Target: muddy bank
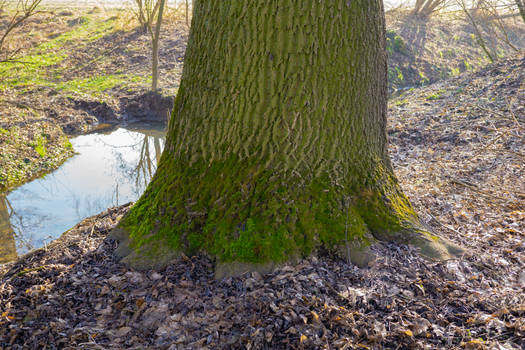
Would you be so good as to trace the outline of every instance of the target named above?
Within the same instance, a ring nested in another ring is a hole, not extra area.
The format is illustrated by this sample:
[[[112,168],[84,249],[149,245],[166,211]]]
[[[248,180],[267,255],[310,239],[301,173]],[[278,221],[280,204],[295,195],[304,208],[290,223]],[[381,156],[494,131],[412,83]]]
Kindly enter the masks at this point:
[[[2,151],[0,155],[0,192],[5,192],[23,183],[54,170],[75,153],[68,138],[95,131],[102,125],[124,125],[139,122],[167,123],[173,103],[173,96],[166,96],[156,92],[146,91],[122,95],[117,98],[110,98],[106,101],[86,100],[60,96],[54,96],[54,92],[50,91],[48,95],[35,100],[33,96],[19,96],[16,101],[0,101],[0,109],[10,117],[0,120],[0,147]]]
[[[43,12],[30,19],[13,40],[23,59],[36,62],[31,66],[15,63],[0,64],[0,146],[2,150],[0,158],[0,192],[5,192],[25,182],[55,169],[74,153],[67,138],[91,132],[102,124],[119,125],[143,121],[166,122],[169,117],[181,72],[187,32],[183,24],[176,21],[165,25],[161,34],[160,67],[162,74],[160,82],[161,89],[155,93],[149,90],[150,49],[148,36],[124,25],[128,14],[94,13],[86,9],[77,9],[73,12],[57,10]]]

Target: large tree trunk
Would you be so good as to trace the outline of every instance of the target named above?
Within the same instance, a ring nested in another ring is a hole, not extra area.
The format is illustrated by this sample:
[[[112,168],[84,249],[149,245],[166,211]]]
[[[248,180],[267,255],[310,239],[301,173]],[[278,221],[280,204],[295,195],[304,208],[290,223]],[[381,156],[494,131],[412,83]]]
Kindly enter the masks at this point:
[[[112,235],[122,241],[117,254],[136,267],[145,268],[164,265],[179,252],[192,253],[202,249],[223,262],[238,261],[252,263],[281,262],[308,255],[321,246],[328,248],[346,247],[349,242],[369,240],[369,232],[379,239],[412,243],[422,247],[426,255],[436,258],[448,257],[450,246],[422,229],[416,214],[397,183],[388,157],[386,130],[387,75],[384,20],[382,0],[342,0],[206,1],[194,1],[194,12],[181,83],[170,122],[165,149],[157,173],[145,193]]]

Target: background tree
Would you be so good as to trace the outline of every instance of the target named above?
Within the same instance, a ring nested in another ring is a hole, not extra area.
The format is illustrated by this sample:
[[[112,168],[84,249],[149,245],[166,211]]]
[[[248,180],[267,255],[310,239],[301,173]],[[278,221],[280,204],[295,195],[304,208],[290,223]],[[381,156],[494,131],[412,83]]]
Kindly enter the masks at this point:
[[[474,7],[469,8],[468,3],[464,0],[455,0],[465,15],[466,20],[472,25],[476,40],[491,62],[493,62],[498,56],[498,42],[506,45],[517,53],[519,50],[513,43],[509,35],[504,19],[506,16],[502,14],[502,10],[513,11],[512,4],[507,2],[502,2],[491,0],[478,0]]]
[[[111,235],[120,241],[116,254],[138,269],[162,266],[181,253],[191,254],[203,250],[216,257],[220,266],[244,269],[269,267],[274,263],[309,255],[320,247],[336,250],[342,247],[354,261],[363,263],[360,247],[374,239],[416,244],[426,256],[442,259],[459,252],[457,248],[425,230],[397,182],[387,152],[386,121],[386,79],[385,26],[382,0],[326,1],[309,0],[227,1],[194,1],[194,11],[182,78],[168,130],[166,146],[155,176],[143,195]]]
[[[14,236],[14,231],[11,225],[7,199],[4,195],[0,194],[0,257],[0,264],[16,259],[17,254]]]
[[[525,1],[523,0],[515,0],[516,5],[518,8],[520,14],[524,22],[525,22]]]
[[[158,88],[158,80],[159,46],[160,32],[166,0],[135,0],[136,9],[134,13],[143,31],[149,33],[151,37],[152,47],[152,91],[156,91]]]
[[[16,1],[0,0],[0,62],[12,60],[16,57],[17,51],[10,51],[6,44],[10,35],[28,19],[37,12],[37,8],[40,4],[42,0],[20,0]]]
[[[414,7],[412,11],[412,15],[417,16],[421,18],[426,18],[428,17],[435,11],[440,7],[444,5],[447,1],[445,0],[416,0],[415,6]]]

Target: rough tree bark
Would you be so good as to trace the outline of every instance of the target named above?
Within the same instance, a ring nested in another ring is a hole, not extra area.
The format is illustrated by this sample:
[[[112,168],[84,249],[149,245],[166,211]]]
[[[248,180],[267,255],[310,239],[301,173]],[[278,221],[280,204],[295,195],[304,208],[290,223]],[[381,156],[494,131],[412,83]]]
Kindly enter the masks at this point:
[[[242,268],[263,268],[273,263],[293,260],[313,253],[319,248],[350,250],[350,257],[359,260],[360,248],[375,239],[415,244],[428,257],[442,259],[459,252],[456,247],[425,230],[397,182],[388,156],[386,129],[387,75],[384,18],[382,0],[334,0],[212,1],[196,0],[194,10],[183,75],[168,130],[166,146],[156,174],[146,191],[111,236],[121,241],[117,253],[127,263],[142,269],[163,266],[180,253],[209,252],[223,266],[237,261]]]

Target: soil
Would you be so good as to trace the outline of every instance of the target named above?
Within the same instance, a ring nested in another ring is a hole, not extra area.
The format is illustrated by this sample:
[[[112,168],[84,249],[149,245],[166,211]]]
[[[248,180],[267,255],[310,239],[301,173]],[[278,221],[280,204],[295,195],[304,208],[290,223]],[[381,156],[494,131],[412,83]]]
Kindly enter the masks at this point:
[[[410,92],[391,101],[389,130],[393,163],[403,188],[430,229],[469,249],[461,258],[437,263],[423,260],[412,247],[393,244],[379,244],[372,246],[379,258],[367,268],[360,268],[339,259],[321,254],[264,275],[253,273],[216,280],[213,275],[214,261],[206,256],[183,257],[161,271],[137,272],[115,261],[113,253],[117,243],[105,238],[129,209],[127,204],[84,220],[53,243],[0,268],[0,343],[4,349],[42,348],[77,349],[306,349],[523,349],[525,344],[525,192],[523,188],[525,136],[525,52],[478,71]]]

